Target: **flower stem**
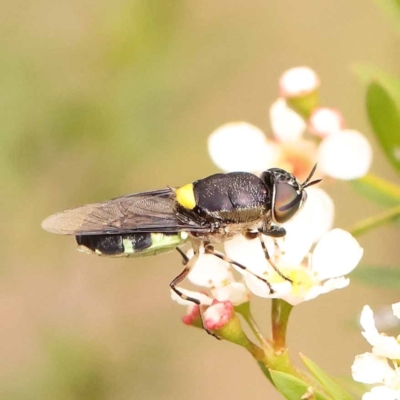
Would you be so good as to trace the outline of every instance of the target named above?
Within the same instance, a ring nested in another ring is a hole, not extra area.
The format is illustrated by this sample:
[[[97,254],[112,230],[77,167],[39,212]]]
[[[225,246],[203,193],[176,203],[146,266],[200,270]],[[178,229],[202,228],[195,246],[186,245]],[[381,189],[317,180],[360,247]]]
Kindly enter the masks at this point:
[[[367,232],[380,226],[386,224],[395,220],[400,217],[400,206],[396,206],[377,215],[373,217],[367,218],[355,224],[347,230],[352,234],[352,235],[356,237],[366,233]]]
[[[268,341],[263,335],[260,329],[251,312],[250,306],[250,302],[246,302],[235,308],[238,313],[240,313],[251,329],[253,333],[258,340],[261,345],[265,346],[269,346],[271,345]]]
[[[285,301],[280,299],[273,299],[272,302],[271,318],[272,320],[272,335],[273,347],[276,352],[282,351],[286,349],[286,335],[288,322],[291,311],[293,307]]]
[[[268,366],[269,363],[264,350],[252,342],[246,337],[247,340],[243,341],[240,345],[246,349],[252,356],[255,359],[259,366],[262,371],[268,380],[273,384],[275,384],[274,383],[271,377]],[[272,349],[271,345],[267,345],[269,349],[273,350]]]

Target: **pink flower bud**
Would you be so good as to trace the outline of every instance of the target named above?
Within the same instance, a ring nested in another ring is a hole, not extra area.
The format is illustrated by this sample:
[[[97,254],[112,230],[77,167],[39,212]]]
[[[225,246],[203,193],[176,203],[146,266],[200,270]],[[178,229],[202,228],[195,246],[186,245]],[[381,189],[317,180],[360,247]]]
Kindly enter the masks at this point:
[[[205,327],[210,330],[216,330],[220,329],[226,325],[232,318],[234,314],[234,309],[233,304],[229,301],[219,302],[216,300],[214,300],[213,304],[205,311],[204,316]]]
[[[196,326],[200,323],[201,325],[201,322],[199,306],[195,304],[192,304],[187,307],[187,314],[182,317],[182,322],[187,325],[192,325]]]
[[[310,132],[318,136],[323,138],[340,131],[344,128],[344,119],[340,111],[336,109],[324,107],[317,107],[312,113],[309,120],[309,126]]]

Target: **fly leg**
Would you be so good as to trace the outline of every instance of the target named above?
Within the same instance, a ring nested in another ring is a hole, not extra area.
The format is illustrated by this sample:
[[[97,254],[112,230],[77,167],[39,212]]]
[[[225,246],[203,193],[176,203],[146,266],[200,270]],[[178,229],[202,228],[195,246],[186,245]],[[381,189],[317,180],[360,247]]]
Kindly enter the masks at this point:
[[[281,238],[285,236],[286,234],[286,230],[282,227],[269,223],[268,226],[266,225],[259,229],[258,231],[265,235],[272,237],[274,241],[275,250],[280,250],[279,244],[278,243],[277,238]]]
[[[286,234],[286,230],[282,227],[275,225],[269,224],[269,226],[268,227],[264,225],[264,226],[259,229],[259,233],[260,232],[265,235],[268,236],[275,238],[277,238],[284,237]]]
[[[293,281],[284,275],[279,269],[276,265],[271,259],[268,251],[263,238],[262,236],[263,232],[259,230],[258,235],[259,239],[266,258],[268,262],[278,274],[280,276],[285,280],[290,282],[294,282]],[[277,236],[273,236],[274,238]],[[279,226],[278,229],[280,229]]]
[[[170,288],[182,299],[193,303],[198,306],[202,327],[207,333],[219,340],[222,340],[219,336],[205,327],[204,319],[201,302],[197,298],[185,295],[184,293],[179,290],[176,286],[180,284],[188,275],[191,269],[194,265],[199,257],[199,249],[194,247],[194,253],[193,257],[189,259],[185,253],[177,246],[177,251],[182,255],[184,267],[183,271],[170,282]]]
[[[182,261],[183,265],[186,266],[189,261],[189,259],[185,253],[181,248],[177,247],[176,249],[180,255],[181,255],[183,260]]]
[[[237,262],[226,256],[226,255],[215,250],[214,247],[209,244],[208,243],[205,247],[205,251],[207,254],[211,254],[230,264],[232,264],[249,273],[259,279],[267,285],[271,295],[275,292],[270,283],[265,279],[257,275],[251,271],[245,266],[244,265]]]

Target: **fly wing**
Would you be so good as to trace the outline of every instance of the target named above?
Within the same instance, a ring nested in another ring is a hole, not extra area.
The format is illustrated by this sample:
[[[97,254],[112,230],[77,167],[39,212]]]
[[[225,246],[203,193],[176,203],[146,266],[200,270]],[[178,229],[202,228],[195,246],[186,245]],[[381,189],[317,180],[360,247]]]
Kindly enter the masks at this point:
[[[52,215],[42,222],[42,228],[49,232],[58,234],[75,235],[116,234],[135,232],[174,232],[188,230],[203,230],[207,228],[187,219],[184,223],[178,219],[175,209],[175,195],[173,190],[169,188],[155,191],[133,194],[98,203],[89,204]]]

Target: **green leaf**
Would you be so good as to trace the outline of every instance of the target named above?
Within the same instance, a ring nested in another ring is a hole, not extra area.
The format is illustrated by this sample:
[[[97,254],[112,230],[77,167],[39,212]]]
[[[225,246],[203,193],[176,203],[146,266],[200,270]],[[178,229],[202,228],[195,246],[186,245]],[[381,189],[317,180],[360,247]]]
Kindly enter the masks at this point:
[[[366,103],[368,115],[371,125],[381,145],[389,160],[397,170],[400,170],[400,79],[394,77],[378,68],[365,65],[357,65],[352,67],[356,74],[367,86],[367,94]]]
[[[355,73],[362,83],[363,83],[367,86],[373,82],[376,82],[383,86],[393,99],[395,100],[396,104],[400,105],[400,78],[392,76],[385,71],[373,66],[369,65],[360,64],[356,64],[352,66],[353,73]]]
[[[398,108],[395,102],[383,86],[375,82],[369,85],[366,98],[368,117],[375,133],[388,159],[397,170],[400,171],[400,107]]]
[[[400,32],[400,0],[374,0],[377,4],[386,14],[393,27],[396,31]]]
[[[310,385],[303,381],[289,374],[279,371],[274,370],[270,370],[271,375],[274,383],[278,391],[288,400],[299,400],[306,394],[309,389]],[[310,399],[323,400],[332,400],[331,398],[324,395],[314,390],[314,396]]]
[[[333,399],[348,400],[354,400],[354,398],[348,393],[345,390],[317,365],[311,360],[300,353],[300,356],[303,362],[309,370],[320,383],[327,392]]]
[[[368,174],[363,177],[359,179],[348,182],[355,190],[368,199],[382,205],[392,207],[400,204],[400,186],[387,181],[381,178],[375,176],[371,174]]]
[[[362,265],[357,268],[352,272],[351,277],[361,282],[375,287],[379,287],[391,289],[400,289],[400,267],[373,266],[368,266]]]

